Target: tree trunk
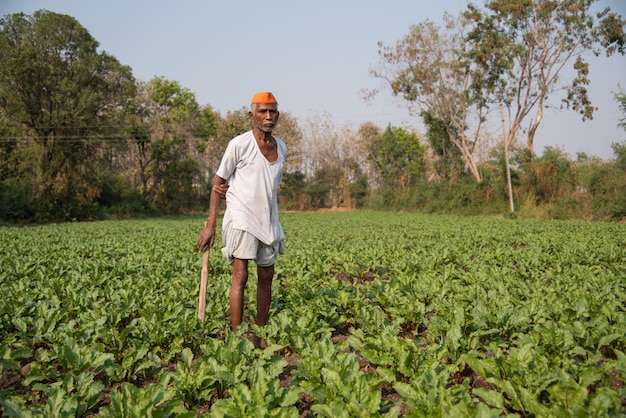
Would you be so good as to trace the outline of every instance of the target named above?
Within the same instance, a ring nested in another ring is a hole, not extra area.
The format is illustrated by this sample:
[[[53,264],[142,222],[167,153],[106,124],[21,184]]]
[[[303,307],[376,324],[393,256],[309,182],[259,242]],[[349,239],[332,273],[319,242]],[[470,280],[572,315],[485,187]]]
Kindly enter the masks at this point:
[[[530,154],[531,158],[534,158],[534,138],[538,127],[542,120],[543,116],[543,98],[539,102],[537,112],[535,119],[532,123],[528,131],[527,142],[527,148]]]
[[[449,138],[452,144],[454,144],[461,152],[465,163],[469,169],[471,173],[477,182],[480,183],[482,180],[481,176],[471,151],[467,146],[466,142],[463,138],[459,139],[452,134],[448,131]]]
[[[511,213],[515,212],[512,184],[511,177],[509,155],[509,146],[511,142],[510,138],[506,131],[505,124],[504,112],[502,103],[500,105],[501,117],[503,133],[504,147],[504,155],[506,171],[507,187],[509,199],[509,208]]]

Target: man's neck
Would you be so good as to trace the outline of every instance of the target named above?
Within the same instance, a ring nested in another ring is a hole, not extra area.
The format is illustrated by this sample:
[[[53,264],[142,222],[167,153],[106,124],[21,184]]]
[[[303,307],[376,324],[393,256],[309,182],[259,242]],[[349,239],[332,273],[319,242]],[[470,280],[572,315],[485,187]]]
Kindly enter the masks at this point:
[[[253,129],[253,134],[255,138],[258,142],[268,142],[272,141],[273,137],[272,136],[272,132],[265,132],[258,129]]]

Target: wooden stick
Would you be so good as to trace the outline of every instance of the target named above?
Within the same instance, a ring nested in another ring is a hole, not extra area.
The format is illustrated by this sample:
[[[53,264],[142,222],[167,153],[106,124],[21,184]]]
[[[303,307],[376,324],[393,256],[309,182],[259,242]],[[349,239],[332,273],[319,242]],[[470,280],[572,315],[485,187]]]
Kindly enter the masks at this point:
[[[201,280],[200,287],[200,291],[198,309],[198,319],[203,323],[205,319],[206,303],[206,293],[208,277],[208,272],[209,254],[210,252],[208,247],[204,253],[203,252],[202,263]]]

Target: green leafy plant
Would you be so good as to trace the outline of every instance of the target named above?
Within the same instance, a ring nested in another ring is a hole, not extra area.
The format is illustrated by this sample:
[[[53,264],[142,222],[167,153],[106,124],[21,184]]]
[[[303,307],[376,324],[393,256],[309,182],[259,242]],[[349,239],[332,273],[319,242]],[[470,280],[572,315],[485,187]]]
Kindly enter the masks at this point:
[[[0,407],[4,416],[186,416],[232,414],[347,416],[620,416],[625,413],[626,357],[625,224],[533,221],[377,212],[347,213],[287,213],[280,215],[287,234],[286,251],[277,262],[269,324],[263,328],[254,325],[256,280],[252,268],[246,296],[245,321],[237,333],[230,332],[228,317],[229,262],[216,256],[210,262],[206,322],[200,323],[196,317],[201,257],[193,245],[203,219],[194,217],[60,224],[29,228],[3,227],[0,231],[0,297],[11,303],[0,304]],[[252,333],[263,337],[271,345],[265,350],[254,348]]]

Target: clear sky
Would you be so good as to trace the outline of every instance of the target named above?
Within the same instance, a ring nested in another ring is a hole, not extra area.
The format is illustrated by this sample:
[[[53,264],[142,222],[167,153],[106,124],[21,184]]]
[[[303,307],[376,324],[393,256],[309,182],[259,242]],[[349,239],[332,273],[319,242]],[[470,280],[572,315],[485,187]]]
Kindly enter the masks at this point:
[[[244,0],[213,1],[189,0],[170,1],[158,0],[0,0],[0,15],[18,12],[29,14],[40,8],[69,15],[77,19],[100,44],[100,49],[112,54],[122,63],[131,67],[135,78],[146,81],[157,75],[175,81],[194,92],[200,105],[208,104],[222,113],[247,106],[254,92],[268,90],[276,95],[281,108],[299,119],[302,126],[309,117],[328,114],[337,127],[350,123],[356,128],[363,122],[370,121],[384,128],[388,124],[421,128],[419,117],[410,116],[405,104],[388,93],[379,94],[372,104],[362,101],[361,90],[381,87],[381,82],[370,75],[369,70],[378,64],[378,41],[391,45],[408,33],[411,26],[427,19],[439,22],[446,11],[456,16],[467,4],[468,0],[317,0],[313,1],[279,0],[254,1]],[[592,101],[599,109],[592,121],[582,122],[578,114],[571,111],[548,110],[537,134],[535,149],[540,154],[546,145],[561,147],[573,157],[580,151],[606,159],[612,157],[611,142],[626,142],[626,132],[616,126],[622,115],[612,95],[621,87],[626,91],[626,56],[616,56],[591,62],[591,82],[589,89]],[[602,4],[626,16],[626,0],[601,0]]]

